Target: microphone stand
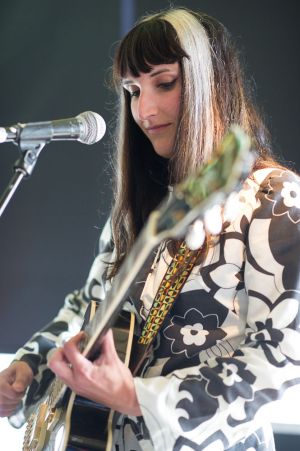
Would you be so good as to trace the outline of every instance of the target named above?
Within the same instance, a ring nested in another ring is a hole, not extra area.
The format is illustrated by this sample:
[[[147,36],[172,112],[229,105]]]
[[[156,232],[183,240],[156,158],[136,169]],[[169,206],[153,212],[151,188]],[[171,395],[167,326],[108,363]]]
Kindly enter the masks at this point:
[[[14,167],[14,174],[5,190],[0,199],[0,218],[1,216],[16,190],[20,184],[24,177],[29,177],[32,173],[38,158],[39,154],[46,144],[46,141],[39,142],[27,141],[26,139],[24,143],[20,138],[19,146],[22,154],[20,158],[15,162]]]

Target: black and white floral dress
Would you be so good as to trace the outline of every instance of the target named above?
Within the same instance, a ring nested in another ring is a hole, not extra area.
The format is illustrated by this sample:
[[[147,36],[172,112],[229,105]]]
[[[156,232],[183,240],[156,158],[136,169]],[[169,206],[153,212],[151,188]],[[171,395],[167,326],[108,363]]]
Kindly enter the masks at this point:
[[[300,383],[300,179],[290,171],[268,168],[257,171],[248,178],[239,194],[239,211],[235,218],[215,240],[214,246],[210,246],[203,262],[194,268],[160,330],[153,355],[141,376],[134,379],[143,416],[139,418],[119,417],[115,435],[115,450],[214,450],[274,450],[272,434],[268,421],[275,401],[281,398],[287,389]],[[35,378],[24,402],[25,412],[30,412],[30,407],[40,396],[52,376],[46,365],[48,353],[80,328],[87,302],[91,299],[104,299],[110,285],[105,279],[108,260],[111,256],[110,225],[106,225],[100,241],[100,252],[93,264],[85,288],[69,295],[57,317],[18,351],[16,358],[27,361],[35,372]],[[145,317],[171,257],[163,245],[156,264],[143,289],[137,314],[140,319]]]

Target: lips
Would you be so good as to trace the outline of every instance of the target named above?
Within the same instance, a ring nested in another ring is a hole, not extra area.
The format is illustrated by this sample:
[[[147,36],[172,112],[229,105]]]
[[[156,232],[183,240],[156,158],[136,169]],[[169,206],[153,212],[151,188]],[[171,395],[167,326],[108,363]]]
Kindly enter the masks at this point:
[[[171,123],[165,123],[167,124],[154,125],[156,126],[149,127],[146,129],[147,133],[151,134],[158,133],[171,125]]]

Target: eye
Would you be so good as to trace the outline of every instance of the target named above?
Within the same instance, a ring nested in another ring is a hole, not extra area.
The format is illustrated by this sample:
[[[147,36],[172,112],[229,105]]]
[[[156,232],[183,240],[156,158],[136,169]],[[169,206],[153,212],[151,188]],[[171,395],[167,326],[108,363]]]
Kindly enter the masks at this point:
[[[136,90],[129,91],[130,96],[131,98],[136,97],[138,97],[140,92],[138,89]]]
[[[178,79],[175,79],[169,82],[160,83],[158,86],[160,86],[158,87],[164,90],[168,90],[172,89],[175,84],[177,80]]]
[[[130,84],[123,86],[124,90],[127,91],[130,97],[130,98],[137,97],[139,96],[140,90],[136,85],[128,85]]]

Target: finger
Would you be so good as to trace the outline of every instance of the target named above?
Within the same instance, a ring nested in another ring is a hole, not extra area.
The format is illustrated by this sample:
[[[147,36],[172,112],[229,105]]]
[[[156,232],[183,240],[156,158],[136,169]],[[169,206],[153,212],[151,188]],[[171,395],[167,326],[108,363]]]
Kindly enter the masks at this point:
[[[4,407],[4,406],[0,408],[0,417],[7,417],[12,415],[16,410],[19,403],[18,403],[14,406],[8,407]]]
[[[71,365],[75,371],[78,370],[84,370],[90,366],[90,361],[86,359],[79,350],[81,344],[85,337],[85,333],[81,332],[65,343],[63,348],[64,354],[67,360]]]
[[[12,380],[9,376],[9,382],[3,382],[1,388],[2,398],[5,400],[10,400],[13,402],[17,400],[19,402],[23,395],[23,392],[20,392],[16,390],[12,384]]]
[[[4,417],[9,416],[16,411],[18,407],[20,404],[20,402],[18,402],[11,405],[1,405],[0,408],[0,417]]]
[[[1,401],[1,408],[7,408],[5,409],[15,408],[20,402],[20,400],[13,400],[5,399],[5,401],[4,399],[2,403]]]
[[[65,344],[70,344],[75,345],[79,350],[81,343],[86,339],[86,335],[87,336],[85,332],[81,331],[66,342]]]
[[[114,361],[119,358],[116,350],[114,342],[113,333],[111,329],[102,337],[101,346],[101,353],[98,359],[97,359],[93,362],[98,364],[104,361],[107,363]]]
[[[63,348],[58,348],[51,356],[48,362],[48,366],[56,375],[58,377],[64,381],[67,385],[69,385],[73,378],[73,376],[70,363],[67,359],[64,352]]]
[[[20,370],[17,370],[15,374],[15,379],[12,385],[13,389],[17,392],[20,393],[24,393],[31,382],[32,378],[31,375]]]

